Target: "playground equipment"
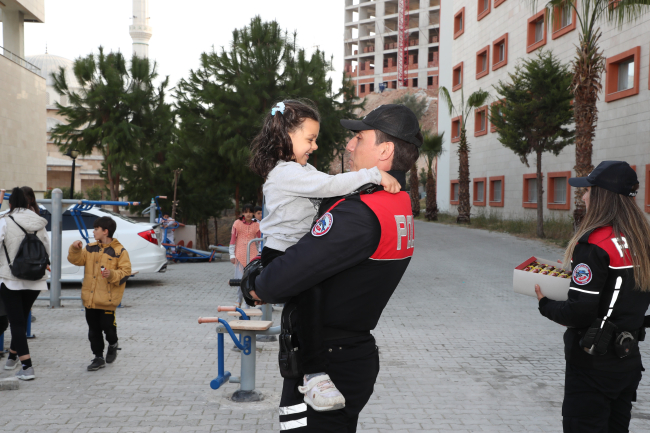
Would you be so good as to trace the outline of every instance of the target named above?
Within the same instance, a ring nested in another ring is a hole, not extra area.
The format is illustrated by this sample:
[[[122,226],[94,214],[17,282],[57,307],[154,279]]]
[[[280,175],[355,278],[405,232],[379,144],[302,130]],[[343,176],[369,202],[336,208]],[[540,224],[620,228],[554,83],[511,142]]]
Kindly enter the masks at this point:
[[[185,246],[182,241],[177,244],[170,243],[167,236],[168,230],[174,230],[181,225],[177,222],[170,224],[163,224],[163,217],[161,208],[158,203],[158,199],[166,199],[166,196],[157,196],[152,199],[151,205],[142,213],[144,214],[148,211],[151,223],[156,223],[155,218],[152,217],[154,210],[153,205],[158,213],[158,221],[163,229],[162,244],[166,250],[168,260],[172,260],[176,262],[199,261],[205,261],[212,262],[213,258],[221,259],[221,254],[217,254],[217,250],[205,251],[191,248],[191,245]]]
[[[240,315],[241,319],[228,322],[222,318],[214,317],[199,318],[197,323],[218,323],[216,330],[218,334],[218,376],[210,382],[210,387],[216,390],[226,383],[240,383],[240,388],[232,394],[232,401],[239,402],[253,402],[262,400],[262,394],[255,389],[256,361],[256,341],[259,336],[279,335],[280,331],[280,326],[271,327],[273,322],[269,320],[250,320],[250,316],[259,314],[256,309],[245,310],[235,307],[228,307],[218,306],[217,311],[222,312],[226,311],[231,315]],[[241,351],[241,373],[239,377],[232,376],[229,371],[225,371],[224,362],[224,333],[229,334],[235,344]],[[239,339],[234,333],[240,334]]]

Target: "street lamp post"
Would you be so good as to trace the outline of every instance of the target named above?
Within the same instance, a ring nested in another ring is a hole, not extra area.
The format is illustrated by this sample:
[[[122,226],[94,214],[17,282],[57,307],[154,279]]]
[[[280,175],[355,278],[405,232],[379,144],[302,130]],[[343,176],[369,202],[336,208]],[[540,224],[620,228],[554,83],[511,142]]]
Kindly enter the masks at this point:
[[[72,158],[72,171],[71,180],[70,195],[69,199],[73,199],[74,195],[74,185],[75,175],[76,159],[79,155],[80,151],[71,149],[64,155]]]

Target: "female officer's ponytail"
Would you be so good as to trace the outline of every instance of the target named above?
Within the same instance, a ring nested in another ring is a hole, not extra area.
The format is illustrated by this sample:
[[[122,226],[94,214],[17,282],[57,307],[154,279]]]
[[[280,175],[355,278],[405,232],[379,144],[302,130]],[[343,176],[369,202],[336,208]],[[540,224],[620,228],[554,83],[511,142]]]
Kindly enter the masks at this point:
[[[253,172],[266,179],[271,170],[276,166],[279,161],[291,161],[293,157],[293,146],[289,134],[301,127],[305,119],[311,119],[320,123],[320,115],[310,100],[285,100],[275,105],[265,117],[262,129],[252,142],[252,157],[250,163],[250,167]]]
[[[571,240],[565,253],[563,267],[571,270],[571,260],[576,245],[581,237],[594,229],[606,226],[612,226],[618,242],[622,244],[621,236],[625,236],[629,249],[623,249],[628,259],[634,266],[634,276],[637,290],[650,292],[650,235],[650,225],[637,204],[635,198],[622,195],[594,185],[590,190],[589,201],[589,207],[579,228]]]

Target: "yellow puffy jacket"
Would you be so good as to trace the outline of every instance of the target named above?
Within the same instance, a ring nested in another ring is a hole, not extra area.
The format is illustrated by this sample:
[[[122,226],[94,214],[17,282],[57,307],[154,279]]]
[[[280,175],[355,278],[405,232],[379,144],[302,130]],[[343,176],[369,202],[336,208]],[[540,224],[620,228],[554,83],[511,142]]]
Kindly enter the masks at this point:
[[[121,302],[127,280],[131,274],[131,264],[128,253],[117,239],[113,239],[110,244],[106,245],[98,242],[91,243],[82,248],[76,248],[74,244],[69,247],[68,261],[72,264],[85,267],[81,297],[85,308],[108,310],[114,311]],[[101,266],[111,271],[110,277],[104,278],[101,274]]]

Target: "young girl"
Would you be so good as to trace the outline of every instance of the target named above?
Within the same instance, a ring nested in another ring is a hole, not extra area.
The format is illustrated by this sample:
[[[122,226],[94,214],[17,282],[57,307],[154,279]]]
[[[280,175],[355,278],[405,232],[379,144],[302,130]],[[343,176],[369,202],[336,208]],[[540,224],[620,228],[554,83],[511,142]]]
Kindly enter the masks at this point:
[[[308,163],[309,155],[318,149],[316,142],[320,127],[320,117],[318,111],[308,102],[286,100],[277,104],[266,116],[262,130],[253,141],[251,169],[265,179],[263,189],[268,213],[261,223],[261,230],[265,238],[265,244],[262,253],[262,263],[264,267],[273,259],[284,254],[285,250],[295,244],[311,229],[321,199],[349,194],[368,183],[382,184],[387,192],[396,193],[400,191],[399,182],[387,173],[374,168],[332,176],[318,171]],[[317,411],[337,410],[344,407],[346,401],[326,373],[327,366],[322,337],[322,322],[318,299],[322,296],[317,285],[298,296],[298,339],[300,344],[301,366],[304,373],[304,386],[299,387],[299,391],[305,395],[304,401]]]
[[[258,222],[253,221],[254,209],[253,205],[248,204],[243,206],[243,217],[236,220],[232,228],[232,233],[229,248],[230,260],[235,266],[235,279],[241,279],[244,267],[248,264],[246,249],[248,243],[251,239],[260,238],[260,228]],[[237,289],[237,297],[234,306],[241,307],[243,296],[241,290]],[[255,243],[250,245],[249,260],[258,255]]]

